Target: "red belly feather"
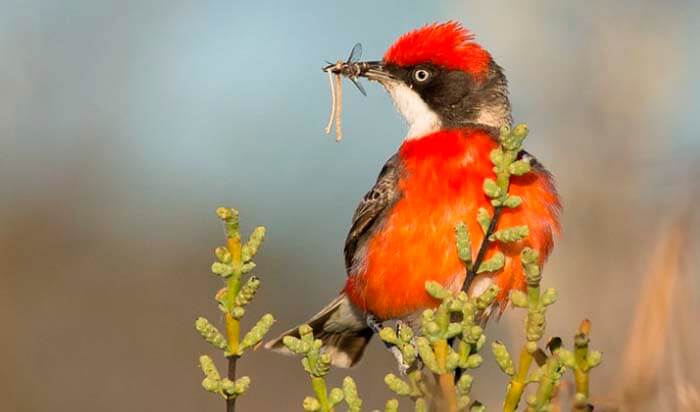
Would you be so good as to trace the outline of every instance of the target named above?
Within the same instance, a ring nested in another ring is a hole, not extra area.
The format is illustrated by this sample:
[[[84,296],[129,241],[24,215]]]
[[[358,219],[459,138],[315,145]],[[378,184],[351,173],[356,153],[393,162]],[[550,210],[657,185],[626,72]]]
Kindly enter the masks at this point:
[[[485,132],[476,130],[451,130],[438,132],[422,138],[405,142],[399,150],[403,171],[399,186],[403,196],[395,205],[381,228],[368,241],[364,266],[349,276],[345,291],[356,306],[382,319],[401,318],[422,309],[434,306],[436,302],[425,292],[424,285],[427,280],[437,281],[454,290],[459,290],[465,278],[465,269],[457,254],[455,243],[455,225],[462,220],[468,225],[474,256],[484,236],[476,220],[477,210],[482,206],[493,212],[489,200],[483,193],[482,186],[485,177],[494,177],[489,155],[496,144]],[[542,265],[551,251],[554,232],[559,230],[558,219],[559,201],[547,172],[537,171],[524,176],[511,178],[511,193],[523,198],[523,205],[515,209],[504,210],[499,223],[499,228],[521,225],[530,226],[530,236],[521,242],[505,245],[496,242],[490,247],[487,257],[498,249],[506,254],[506,267],[494,278],[500,288],[499,301],[504,304],[511,289],[524,289],[525,281],[518,255],[524,246],[529,246],[539,251]]]

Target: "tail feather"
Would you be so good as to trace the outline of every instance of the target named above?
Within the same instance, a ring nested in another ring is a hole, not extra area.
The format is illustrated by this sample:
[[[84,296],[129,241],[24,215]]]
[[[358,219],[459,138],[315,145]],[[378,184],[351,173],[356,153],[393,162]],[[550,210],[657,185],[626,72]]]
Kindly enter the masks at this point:
[[[332,364],[337,367],[347,368],[355,365],[362,355],[371,337],[373,332],[366,324],[364,316],[351,304],[345,294],[341,294],[306,323],[311,327],[315,338],[323,342],[323,350],[330,355]],[[283,333],[278,337],[266,343],[265,348],[288,355],[294,354],[286,348],[282,341],[285,336],[299,337],[298,326]]]

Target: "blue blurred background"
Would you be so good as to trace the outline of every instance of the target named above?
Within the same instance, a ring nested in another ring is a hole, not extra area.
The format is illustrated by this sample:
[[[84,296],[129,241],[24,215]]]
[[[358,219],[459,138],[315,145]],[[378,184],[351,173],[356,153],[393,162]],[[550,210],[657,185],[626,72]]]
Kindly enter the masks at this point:
[[[220,205],[239,207],[246,230],[264,223],[269,235],[257,262],[264,286],[249,316],[271,311],[279,320],[274,333],[305,319],[337,293],[344,281],[342,246],[356,202],[372,184],[383,162],[397,149],[407,128],[386,95],[376,84],[367,84],[368,98],[347,86],[344,95],[344,139],[339,145],[322,132],[330,107],[328,83],[320,68],[326,60],[344,58],[355,42],[361,42],[367,59],[377,59],[400,34],[424,24],[451,19],[462,21],[507,72],[515,120],[530,124],[529,149],[555,174],[565,207],[564,233],[545,272],[545,284],[558,288],[561,298],[548,333],[569,337],[582,317],[593,320],[595,345],[604,350],[608,361],[594,376],[594,392],[614,399],[624,344],[650,251],[667,218],[696,200],[700,149],[700,49],[700,3],[689,1],[492,2],[486,1],[404,2],[138,1],[97,1],[3,0],[0,9],[0,317],[0,411],[147,410],[183,411],[220,408],[220,400],[201,390],[197,356],[208,349],[191,327],[196,316],[217,317],[211,298],[219,282],[208,273],[212,249],[224,239],[213,210]],[[253,377],[253,388],[240,402],[241,410],[297,410],[310,389],[297,360],[259,351],[241,362],[240,371]],[[395,365],[376,341],[362,364],[348,373],[357,378],[367,406],[379,408],[389,396],[382,379]],[[497,406],[506,382],[489,361],[477,374],[476,397]],[[489,337],[518,342],[521,317],[510,313],[489,328]],[[684,222],[697,240],[698,215],[690,215]],[[335,371],[336,383],[347,371]]]

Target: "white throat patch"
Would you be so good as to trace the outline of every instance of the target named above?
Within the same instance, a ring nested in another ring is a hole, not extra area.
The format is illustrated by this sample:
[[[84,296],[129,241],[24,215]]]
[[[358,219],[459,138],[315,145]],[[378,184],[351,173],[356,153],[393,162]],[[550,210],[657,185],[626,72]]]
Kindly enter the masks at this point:
[[[382,83],[391,96],[397,109],[407,121],[409,128],[406,139],[414,139],[419,138],[439,130],[442,125],[439,117],[423,100],[417,92],[404,83],[399,81],[386,81]]]

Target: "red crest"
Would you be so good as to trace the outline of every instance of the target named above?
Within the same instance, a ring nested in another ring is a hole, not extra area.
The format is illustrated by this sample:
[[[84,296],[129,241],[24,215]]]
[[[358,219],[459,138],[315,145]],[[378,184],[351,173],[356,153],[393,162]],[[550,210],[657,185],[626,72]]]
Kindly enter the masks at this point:
[[[384,56],[385,63],[407,66],[428,62],[454,70],[462,70],[477,76],[482,76],[486,74],[491,60],[490,54],[473,41],[474,36],[459,23],[454,21],[449,21],[445,23],[435,23],[409,32],[400,37],[387,51]]]

